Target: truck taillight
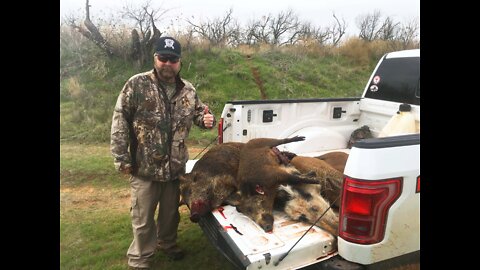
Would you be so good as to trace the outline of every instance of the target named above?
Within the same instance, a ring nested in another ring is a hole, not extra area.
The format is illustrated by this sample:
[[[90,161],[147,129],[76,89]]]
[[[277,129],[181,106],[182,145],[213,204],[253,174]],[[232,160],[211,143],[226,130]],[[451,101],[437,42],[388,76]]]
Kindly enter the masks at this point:
[[[402,178],[398,178],[369,181],[355,179],[345,176],[339,220],[339,236],[344,239],[351,242],[361,244],[371,244],[380,242],[384,238],[388,212],[390,207],[401,194],[402,184]]]
[[[417,177],[416,194],[417,193],[421,192],[420,191],[420,176]]]
[[[218,124],[218,142],[219,144],[223,143],[223,125],[224,119],[222,118],[220,118],[220,120]]]

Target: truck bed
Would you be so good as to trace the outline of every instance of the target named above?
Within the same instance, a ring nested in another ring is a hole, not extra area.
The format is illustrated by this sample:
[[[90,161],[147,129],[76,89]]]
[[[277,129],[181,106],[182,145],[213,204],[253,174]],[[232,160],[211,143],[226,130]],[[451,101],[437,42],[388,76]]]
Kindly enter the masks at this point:
[[[308,152],[297,154],[300,156],[312,157],[316,157],[332,152],[343,152],[347,154],[351,153],[350,152],[350,149],[346,148],[344,149],[327,150],[319,151]]]
[[[310,228],[311,224],[291,220],[284,212],[274,211],[274,230],[270,233],[266,233],[261,227],[248,217],[237,211],[235,207],[229,205],[225,205],[211,212],[201,219],[199,224],[205,234],[217,249],[221,253],[235,266],[239,269],[274,269],[278,270],[302,268],[330,258],[337,254],[337,242],[336,237],[317,226],[313,226],[307,234],[304,233]],[[338,151],[349,153],[350,149],[331,150],[302,153],[301,156],[319,156],[329,152]],[[188,160],[185,171],[190,172],[197,160]],[[276,267],[275,265],[286,252],[290,252]]]
[[[298,269],[327,259],[337,254],[336,238],[315,225],[298,243],[282,261],[276,267],[275,265],[283,255],[287,253],[309,228],[310,224],[290,220],[283,212],[274,211],[274,228],[271,233],[267,233],[253,221],[244,215],[236,211],[235,207],[225,205],[213,211],[202,219],[199,223],[204,233],[218,250],[239,269]],[[227,244],[232,242],[236,244]]]

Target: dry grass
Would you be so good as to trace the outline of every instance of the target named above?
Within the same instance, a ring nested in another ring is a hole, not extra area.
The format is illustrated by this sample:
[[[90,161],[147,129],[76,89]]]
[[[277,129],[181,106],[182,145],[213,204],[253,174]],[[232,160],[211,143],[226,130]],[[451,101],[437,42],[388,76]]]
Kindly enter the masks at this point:
[[[370,57],[369,55],[368,44],[364,41],[358,38],[350,38],[341,46],[336,49],[340,54],[345,56],[351,59],[354,59],[355,62],[361,64],[365,64],[369,62]]]

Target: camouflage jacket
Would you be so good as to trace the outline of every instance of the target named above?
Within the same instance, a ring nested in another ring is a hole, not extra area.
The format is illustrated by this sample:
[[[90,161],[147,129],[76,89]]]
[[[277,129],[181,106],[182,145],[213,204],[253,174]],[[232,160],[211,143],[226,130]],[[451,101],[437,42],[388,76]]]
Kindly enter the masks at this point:
[[[177,178],[179,174],[184,173],[188,154],[185,142],[193,123],[204,129],[203,118],[205,105],[200,101],[195,89],[191,83],[177,76],[177,83],[176,92],[169,102],[165,92],[159,85],[154,69],[152,70],[132,76],[125,84],[118,97],[113,114],[111,130],[111,151],[114,158],[115,169],[120,170],[121,166],[131,166],[133,175],[142,176],[152,180],[161,181],[167,181]]]

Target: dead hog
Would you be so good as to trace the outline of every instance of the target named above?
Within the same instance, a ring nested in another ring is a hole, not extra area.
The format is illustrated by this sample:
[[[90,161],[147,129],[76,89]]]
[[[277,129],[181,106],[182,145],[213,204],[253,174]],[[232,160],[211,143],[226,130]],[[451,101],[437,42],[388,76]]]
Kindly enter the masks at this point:
[[[311,172],[302,174],[293,166],[284,164],[284,158],[279,156],[279,152],[276,146],[290,142],[301,141],[306,138],[297,136],[296,137],[283,139],[261,138],[253,139],[246,143],[240,152],[240,162],[237,177],[240,190],[239,194],[240,198],[236,201],[237,210],[249,217],[259,225],[268,233],[273,229],[273,217],[272,212],[278,186],[281,184],[292,184],[292,185],[304,183],[309,184],[316,184],[321,183],[315,177],[315,173]]]
[[[240,190],[230,196],[226,200],[227,203],[233,206],[236,206],[236,210],[241,213],[248,217],[258,224],[265,232],[271,232],[273,229],[274,218],[273,217],[273,205],[275,197],[275,194],[273,195],[267,193],[259,186],[257,186],[257,189],[253,191],[243,192],[243,194]]]
[[[181,197],[183,203],[187,204],[190,210],[190,221],[197,222],[204,215],[208,212],[220,206],[228,196],[237,191],[238,187],[236,179],[240,157],[240,150],[244,147],[245,143],[223,143],[213,147],[200,158],[195,164],[190,173],[179,176]]]
[[[321,215],[323,217],[315,224],[334,235],[338,235],[338,216],[334,210],[339,208],[341,200],[342,187],[343,181],[343,173],[334,168],[327,162],[318,158],[301,156],[294,156],[289,163],[293,165],[301,172],[306,172],[315,171],[317,177],[320,181],[320,184],[302,184],[293,186],[287,185],[280,185],[274,205],[276,209],[284,211],[291,219],[307,222],[311,224],[315,223]],[[332,162],[335,155],[327,154],[326,159]],[[330,204],[333,207],[329,208]]]
[[[335,151],[337,152],[330,152],[320,156],[314,157],[316,158],[324,161],[337,170],[343,173],[345,168],[346,163],[349,155],[346,153],[339,151]]]
[[[296,137],[283,139],[261,138],[253,139],[246,143],[240,152],[240,161],[237,178],[241,187],[248,185],[252,187],[259,185],[264,188],[271,187],[277,187],[281,184],[319,183],[314,174],[302,174],[292,166],[284,165],[279,159],[278,149],[273,150],[276,146],[290,142],[303,141],[306,137],[298,136],[294,136]]]
[[[305,185],[303,184],[298,187],[305,191],[305,192],[318,194],[327,200],[331,204],[333,204],[335,208],[340,208],[343,179],[343,173],[333,168],[330,164],[323,160],[313,157],[299,156],[295,156],[289,163],[294,166],[302,173],[314,171],[317,177],[320,181],[320,185]]]
[[[366,125],[363,126],[353,131],[351,135],[347,144],[347,148],[352,148],[353,144],[357,141],[363,139],[372,138],[373,136],[371,132],[369,127]]]
[[[318,222],[315,224],[333,235],[338,235],[338,215],[334,212],[332,208],[329,208],[330,203],[325,200],[315,189],[305,190],[300,187],[300,186],[282,185],[279,188],[279,192],[285,192],[288,197],[282,210],[292,219],[312,224]],[[322,217],[318,220],[321,215]]]

